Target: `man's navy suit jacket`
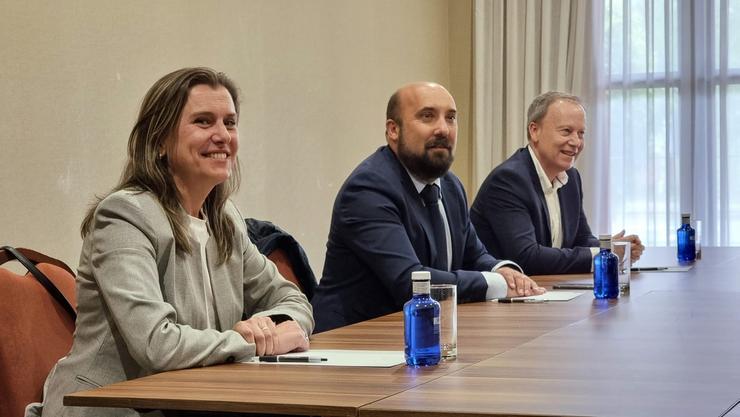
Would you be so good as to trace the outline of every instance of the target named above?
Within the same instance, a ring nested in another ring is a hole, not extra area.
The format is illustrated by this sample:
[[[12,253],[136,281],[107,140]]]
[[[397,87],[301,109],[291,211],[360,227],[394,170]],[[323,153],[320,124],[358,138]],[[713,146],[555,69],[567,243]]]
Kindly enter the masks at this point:
[[[575,168],[567,169],[568,183],[558,190],[561,211],[562,239],[561,248],[552,248],[549,214],[539,177],[528,149],[524,147],[518,150],[507,160],[492,171],[483,183],[472,205],[470,217],[483,243],[491,254],[517,262],[527,275],[543,274],[584,273],[591,271],[592,255],[589,247],[599,247],[599,242],[592,234],[582,207],[582,186],[579,173]]]
[[[459,302],[484,301],[488,286],[480,271],[490,271],[499,262],[487,253],[470,222],[466,197],[462,185],[457,177],[448,172],[441,179],[441,194],[451,233],[452,247],[451,272],[428,268],[438,255],[431,239],[432,230],[422,201],[408,174],[390,148],[384,145],[357,167],[342,186],[334,204],[323,275],[312,299],[317,332],[323,331],[369,319],[401,310],[404,304],[412,296],[411,271],[430,270],[432,283],[446,283],[457,284]]]

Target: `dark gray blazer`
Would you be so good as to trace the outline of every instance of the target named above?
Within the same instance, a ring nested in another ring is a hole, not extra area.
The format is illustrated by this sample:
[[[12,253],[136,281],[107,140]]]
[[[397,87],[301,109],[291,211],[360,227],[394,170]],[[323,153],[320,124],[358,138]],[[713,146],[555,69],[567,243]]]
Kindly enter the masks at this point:
[[[484,181],[471,207],[470,217],[483,243],[492,255],[516,261],[528,275],[544,274],[585,273],[591,270],[592,254],[589,248],[600,246],[589,228],[582,204],[582,187],[580,175],[574,167],[566,171],[569,178],[567,184],[558,190],[560,204],[563,242],[560,249],[551,247],[551,236],[548,210],[538,175],[528,149],[524,147],[516,151],[510,158],[494,169]]]

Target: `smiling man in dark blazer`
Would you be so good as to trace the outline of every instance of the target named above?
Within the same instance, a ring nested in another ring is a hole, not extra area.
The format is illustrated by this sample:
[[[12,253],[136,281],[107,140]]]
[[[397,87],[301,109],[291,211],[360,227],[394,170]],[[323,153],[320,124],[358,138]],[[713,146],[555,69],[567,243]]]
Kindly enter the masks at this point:
[[[443,86],[432,83],[414,83],[400,88],[388,102],[386,128],[387,145],[380,148],[357,167],[340,189],[334,206],[323,274],[312,301],[317,331],[328,330],[401,310],[404,303],[411,298],[411,272],[421,270],[431,271],[432,283],[457,283],[459,302],[469,302],[511,296],[540,294],[544,291],[509,261],[500,261],[489,255],[479,240],[469,220],[466,197],[461,182],[449,169],[454,158],[457,133],[457,112],[454,100]]]
[[[548,92],[535,98],[528,110],[527,134],[529,143],[492,171],[483,183],[472,206],[470,216],[483,243],[492,254],[509,258],[517,262],[527,274],[547,274],[582,273],[591,271],[592,258],[598,251],[599,242],[591,232],[582,205],[583,194],[581,178],[573,164],[583,148],[586,125],[585,111],[579,97],[559,92]],[[633,261],[638,260],[644,248],[636,235],[624,236],[624,230],[612,238],[631,241]]]

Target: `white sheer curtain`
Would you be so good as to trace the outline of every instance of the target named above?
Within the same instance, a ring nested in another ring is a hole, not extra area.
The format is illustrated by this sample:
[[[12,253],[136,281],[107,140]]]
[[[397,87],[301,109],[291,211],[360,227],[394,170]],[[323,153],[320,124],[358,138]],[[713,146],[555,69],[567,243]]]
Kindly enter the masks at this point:
[[[686,148],[681,145],[678,89],[680,84],[677,49],[678,45],[676,8],[669,2],[604,0],[603,16],[594,16],[592,29],[594,33],[604,33],[604,45],[601,56],[603,65],[598,68],[604,75],[599,78],[599,90],[606,92],[606,101],[601,103],[607,129],[604,139],[608,153],[589,155],[596,163],[607,167],[608,181],[595,185],[602,190],[609,190],[608,195],[611,229],[617,229],[626,224],[631,233],[638,233],[647,245],[666,245],[680,222],[680,196],[681,150]]]
[[[736,136],[727,135],[740,127],[740,1],[724,0],[681,1],[677,0],[604,0],[603,16],[594,16],[591,31],[605,34],[599,88],[607,93],[606,108],[609,155],[593,155],[596,161],[608,161],[609,181],[597,186],[609,191],[612,230],[626,224],[650,245],[675,244],[675,230],[680,222],[680,213],[686,211],[703,220],[703,244],[736,245],[740,243],[740,181],[740,146]]]
[[[573,91],[582,92],[586,77],[592,73],[584,70],[583,60],[590,40],[582,34],[589,16],[589,0],[476,0],[474,8],[474,74],[473,78],[474,106],[474,137],[473,183],[477,188],[490,171],[494,167],[510,156],[517,149],[526,144],[526,132],[525,127],[527,106],[536,95],[549,90]]]
[[[585,150],[577,164],[584,180],[584,206],[595,233],[616,232],[624,228],[641,236],[646,245],[673,245],[682,210],[703,220],[703,245],[740,245],[740,138],[732,132],[740,132],[740,0],[633,0],[555,1],[475,0],[474,91],[475,95],[474,162],[474,185],[479,185],[489,171],[527,141],[524,126],[527,103],[538,93],[553,89],[572,92],[586,101],[588,124]]]
[[[608,179],[608,167],[595,155],[606,155],[608,151],[605,123],[601,122],[605,110],[606,92],[597,88],[599,76],[605,76],[600,72],[603,30],[592,26],[593,16],[603,16],[602,2],[587,0],[476,0],[474,12],[474,119],[473,146],[474,152],[473,183],[476,189],[471,191],[472,195],[491,170],[527,142],[525,128],[527,107],[534,97],[549,90],[557,90],[577,94],[585,101],[588,112],[588,136],[604,140],[588,140],[584,157],[580,158],[577,166],[587,174],[586,183],[600,184]],[[584,202],[594,233],[610,231],[608,202],[597,187],[592,187],[593,194],[584,196]]]

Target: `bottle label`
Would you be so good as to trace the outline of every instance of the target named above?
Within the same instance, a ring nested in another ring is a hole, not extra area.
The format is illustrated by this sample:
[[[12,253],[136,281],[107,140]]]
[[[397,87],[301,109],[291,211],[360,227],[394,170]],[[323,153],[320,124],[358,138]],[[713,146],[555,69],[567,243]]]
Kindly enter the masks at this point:
[[[430,292],[430,281],[426,280],[422,280],[424,281],[413,281],[413,286],[412,290],[414,294],[429,294]]]

